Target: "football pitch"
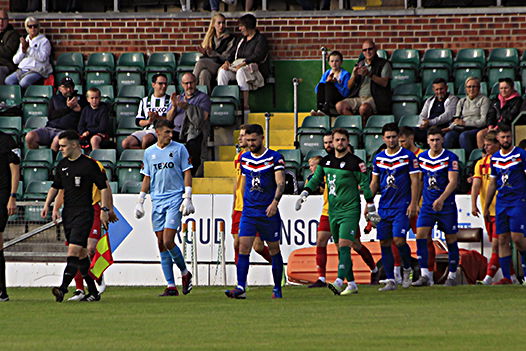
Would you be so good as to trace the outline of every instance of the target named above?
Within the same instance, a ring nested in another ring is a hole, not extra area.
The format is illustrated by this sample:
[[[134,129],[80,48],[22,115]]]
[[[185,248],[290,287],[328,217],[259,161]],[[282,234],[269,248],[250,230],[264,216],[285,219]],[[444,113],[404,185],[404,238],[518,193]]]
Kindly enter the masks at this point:
[[[283,300],[271,300],[271,287],[250,287],[247,300],[234,300],[226,298],[221,287],[196,287],[188,296],[170,297],[157,297],[162,288],[156,287],[129,288],[125,287],[108,287],[100,302],[92,303],[68,302],[56,303],[48,288],[9,288],[11,301],[0,304],[0,350],[73,350],[84,349],[109,350],[365,350],[525,350],[526,288],[521,286],[481,287],[472,286],[417,288],[380,293],[376,291],[377,286],[361,286],[359,294],[345,297],[335,296],[326,288],[285,287]]]

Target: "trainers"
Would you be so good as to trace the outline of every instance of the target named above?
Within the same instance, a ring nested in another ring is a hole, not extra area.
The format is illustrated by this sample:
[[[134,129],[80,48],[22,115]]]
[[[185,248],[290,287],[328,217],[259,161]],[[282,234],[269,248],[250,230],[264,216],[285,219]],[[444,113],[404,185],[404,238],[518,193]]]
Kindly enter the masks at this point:
[[[492,285],[492,283],[485,280],[477,280],[476,283],[476,285]]]
[[[160,297],[171,296],[178,296],[179,294],[178,289],[175,287],[167,287],[163,292],[163,293],[159,295]]]
[[[71,297],[66,301],[78,301],[82,300],[85,296],[85,294],[83,290],[77,289],[74,293],[72,297]]]
[[[498,281],[491,284],[493,285],[508,285],[513,284],[512,280],[507,278],[503,278]]]
[[[445,286],[451,287],[454,286],[458,285],[458,283],[456,279],[450,278],[448,277],[445,282],[444,285]]]
[[[96,302],[101,300],[100,296],[97,292],[97,294],[89,294],[85,296],[85,297],[80,300],[82,302]]]
[[[272,297],[272,299],[281,299],[283,297],[282,294],[282,290],[277,288],[273,288]]]
[[[397,284],[392,280],[388,280],[384,287],[379,288],[378,291],[387,291],[396,290],[397,288]]]
[[[327,286],[335,295],[340,295],[343,290],[344,290],[343,286],[340,286],[335,283],[328,283]]]
[[[412,269],[410,268],[403,268],[403,273],[402,284],[401,284],[403,288],[408,288],[411,286],[412,282]]]
[[[6,294],[1,294],[0,297],[0,302],[5,302],[9,301],[9,296]]]
[[[511,278],[512,283],[515,285],[519,285],[521,284],[516,275],[513,275]]]
[[[342,296],[346,296],[359,293],[358,292],[358,290],[357,286],[349,286],[349,285],[339,294]]]
[[[106,284],[103,276],[100,277],[100,278],[96,280],[97,285],[98,285],[97,289],[99,294],[101,294],[105,292],[106,288]]]
[[[412,286],[416,287],[431,286],[429,278],[427,276],[421,275],[418,280],[412,283]]]
[[[68,292],[66,291],[68,290],[64,291],[59,287],[53,287],[52,290],[52,294],[55,296],[56,302],[62,302],[64,298],[64,295]]]
[[[246,299],[246,294],[245,290],[237,287],[236,288],[229,290],[227,290],[225,291],[225,295],[230,298],[237,299]]]
[[[308,288],[314,288],[323,287],[327,287],[327,283],[318,279],[317,281],[309,285]]]
[[[182,291],[184,295],[185,295],[189,294],[192,289],[192,274],[189,272],[186,273],[186,274],[182,276]]]

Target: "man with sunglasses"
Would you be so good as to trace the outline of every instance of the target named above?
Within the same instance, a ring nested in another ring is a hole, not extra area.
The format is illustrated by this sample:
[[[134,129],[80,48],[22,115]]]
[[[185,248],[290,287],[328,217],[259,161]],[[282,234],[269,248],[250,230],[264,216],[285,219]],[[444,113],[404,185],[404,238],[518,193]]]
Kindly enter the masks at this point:
[[[375,44],[370,38],[363,42],[362,49],[363,59],[360,59],[353,69],[351,77],[348,82],[348,87],[350,90],[349,98],[343,100],[337,103],[336,108],[339,114],[344,115],[352,115],[361,114],[364,125],[368,117],[374,114],[391,114],[392,96],[389,82],[392,77],[392,69],[390,63],[377,55],[377,48]]]

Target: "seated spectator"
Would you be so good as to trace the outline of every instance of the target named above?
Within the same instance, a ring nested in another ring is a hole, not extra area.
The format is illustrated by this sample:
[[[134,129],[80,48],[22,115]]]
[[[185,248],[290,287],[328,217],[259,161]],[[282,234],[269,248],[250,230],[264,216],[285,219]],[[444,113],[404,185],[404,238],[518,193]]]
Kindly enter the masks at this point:
[[[475,77],[470,77],[465,80],[465,85],[467,96],[459,100],[456,106],[456,113],[450,126],[442,130],[445,134],[444,141],[444,147],[449,149],[459,147],[465,149],[467,157],[471,154],[472,150],[476,148],[476,136],[478,132],[487,125],[487,115],[490,104],[489,98],[480,94],[480,79]]]
[[[107,103],[101,102],[101,93],[98,88],[92,87],[87,91],[86,96],[88,103],[88,105],[82,109],[78,129],[81,145],[89,147],[93,150],[101,148],[101,142],[109,140],[109,117],[110,109]]]
[[[8,13],[4,10],[0,10],[0,80],[0,85],[3,85],[6,76],[15,71],[16,67],[13,61],[13,57],[17,51],[20,43],[20,35],[9,22]]]
[[[166,94],[167,86],[167,78],[165,74],[160,73],[153,75],[152,80],[153,93],[149,96],[144,97],[140,102],[136,119],[136,125],[144,129],[133,133],[122,141],[122,147],[125,149],[145,149],[154,144],[157,139],[154,127],[157,120],[162,119],[166,119],[168,112],[172,109],[172,105],[170,101],[170,96]]]
[[[399,145],[404,148],[410,151],[416,156],[418,156],[423,150],[417,147],[414,142],[415,134],[413,128],[409,127],[402,126],[399,130]]]
[[[217,13],[212,18],[208,30],[202,43],[198,48],[198,51],[203,55],[195,65],[193,73],[198,79],[200,85],[206,85],[210,94],[211,91],[211,85],[212,77],[216,77],[219,68],[228,58],[234,49],[235,36],[230,33],[226,28],[226,19],[223,14]]]
[[[256,18],[250,14],[245,14],[239,20],[239,29],[242,35],[234,45],[235,48],[229,57],[219,69],[218,74],[218,85],[228,85],[230,80],[235,79],[243,95],[245,113],[249,111],[249,90],[256,90],[264,85],[264,78],[269,74],[268,53],[269,51],[266,38],[256,28]]]
[[[329,56],[329,64],[331,68],[324,73],[315,88],[317,95],[317,111],[313,110],[311,111],[311,115],[334,115],[336,111],[336,106],[337,102],[342,100],[349,95],[348,82],[350,78],[350,73],[342,68],[343,60],[343,55],[338,51],[332,51]]]
[[[184,142],[191,158],[192,166],[192,175],[194,176],[203,174],[200,166],[202,161],[206,160],[207,150],[207,143],[209,127],[209,118],[211,106],[211,102],[209,96],[197,89],[197,78],[191,73],[185,73],[182,77],[181,82],[184,89],[184,93],[180,95],[173,94],[170,98],[172,106],[175,107],[168,112],[167,119],[173,121],[174,125],[174,140]]]
[[[40,146],[45,146],[50,147],[54,151],[58,151],[58,137],[60,133],[66,130],[76,130],[78,126],[82,108],[87,105],[86,101],[83,96],[78,96],[73,80],[69,77],[64,77],[61,81],[58,87],[58,93],[51,98],[48,104],[48,121],[45,127],[39,128],[28,133],[25,138],[28,149],[36,149]]]
[[[377,48],[375,43],[369,39],[364,41],[362,48],[364,59],[359,61],[353,69],[352,74],[348,82],[348,87],[350,91],[349,97],[337,103],[336,107],[338,114],[345,115],[360,114],[364,126],[368,117],[374,114],[391,114],[392,100],[392,95],[389,82],[392,77],[392,71],[391,64],[386,60],[377,56]]]
[[[484,144],[484,137],[489,130],[496,130],[498,124],[504,124],[511,126],[512,122],[519,114],[522,108],[523,99],[517,91],[515,91],[513,79],[509,78],[499,79],[499,93],[497,97],[491,101],[490,107],[488,111],[487,122],[488,127],[481,130],[477,133],[477,147],[482,148]]]
[[[18,68],[17,70],[5,78],[5,84],[10,85],[19,85],[24,89],[43,78],[47,78],[52,72],[52,67],[50,63],[51,45],[49,41],[44,35],[39,33],[39,23],[37,19],[33,17],[28,17],[25,21],[25,27],[28,34],[26,38],[21,37],[18,50],[13,58],[13,62]]]
[[[432,84],[434,95],[426,100],[420,114],[419,123],[419,128],[415,132],[415,138],[416,142],[427,143],[427,129],[432,126],[438,126],[440,129],[447,128],[450,124],[456,111],[456,109],[458,98],[448,92],[448,87],[446,81],[442,78],[436,78]]]
[[[525,150],[526,150],[526,139],[523,139],[519,142],[518,147]]]

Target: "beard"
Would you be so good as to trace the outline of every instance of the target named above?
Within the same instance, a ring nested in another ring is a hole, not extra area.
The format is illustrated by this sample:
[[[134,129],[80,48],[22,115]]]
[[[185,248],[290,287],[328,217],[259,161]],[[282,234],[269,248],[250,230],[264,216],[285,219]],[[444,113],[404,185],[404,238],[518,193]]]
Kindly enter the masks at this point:
[[[254,153],[258,153],[260,152],[262,148],[262,144],[258,145],[253,145],[249,147],[251,152]]]

